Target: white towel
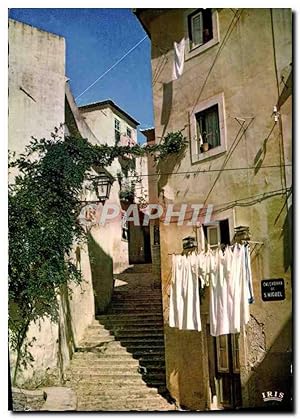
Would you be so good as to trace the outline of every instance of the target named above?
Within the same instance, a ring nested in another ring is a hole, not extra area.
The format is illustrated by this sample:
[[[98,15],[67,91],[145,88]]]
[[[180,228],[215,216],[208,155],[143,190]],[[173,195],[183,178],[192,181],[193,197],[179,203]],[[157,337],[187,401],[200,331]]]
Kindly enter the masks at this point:
[[[182,75],[184,66],[184,62],[185,44],[185,39],[183,38],[179,43],[175,42],[174,43],[174,54],[173,73],[172,80],[176,80],[177,79]]]

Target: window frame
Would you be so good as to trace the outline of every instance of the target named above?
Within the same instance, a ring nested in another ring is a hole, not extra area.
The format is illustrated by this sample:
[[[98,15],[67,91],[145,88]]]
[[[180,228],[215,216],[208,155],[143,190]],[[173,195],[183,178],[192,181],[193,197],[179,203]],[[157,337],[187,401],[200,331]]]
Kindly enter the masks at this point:
[[[126,136],[130,138],[131,140],[132,138],[132,129],[128,127],[126,129]],[[128,132],[130,132],[130,135],[128,135]]]
[[[209,247],[212,249],[218,247],[214,245],[209,245],[208,236],[208,229],[211,227],[215,228],[216,226],[218,229],[218,237],[221,246],[223,244],[228,245],[232,242],[234,229],[233,215],[232,210],[229,210],[225,216],[217,220],[202,224],[200,230],[200,235],[199,239],[202,250],[206,251]],[[227,223],[227,232],[225,233],[223,229],[226,226],[220,224],[226,221]]]
[[[196,8],[194,9],[189,9],[184,13],[185,31],[185,59],[186,61],[202,53],[213,46],[219,43],[220,38],[219,33],[219,29],[218,14],[216,9],[211,8],[212,28],[212,38],[208,41],[204,43],[198,45],[192,46],[192,41],[190,38],[190,19],[193,15],[197,15],[197,11],[201,12],[202,9]]]
[[[227,136],[225,120],[225,111],[224,94],[220,93],[203,101],[194,108],[190,113],[190,120],[191,132],[190,143],[191,160],[192,164],[200,162],[218,155],[227,151]],[[198,125],[196,116],[202,112],[214,106],[214,105],[218,105],[219,134],[220,141],[220,145],[203,152],[200,152],[199,136],[198,131]]]
[[[213,224],[207,225],[207,243],[210,249],[214,249],[219,247],[221,243],[221,238],[220,223],[215,223]],[[211,244],[209,238],[210,240],[210,231],[214,229],[218,230],[217,231],[217,236],[218,240],[217,244]]]
[[[121,123],[119,119],[115,118],[114,119],[114,129],[115,139],[116,143],[120,142],[121,136]],[[118,140],[117,137],[117,132],[118,134]],[[117,127],[118,124],[118,129]]]
[[[218,126],[219,140],[219,144],[216,146],[211,148],[219,147],[221,144],[220,132],[219,119],[219,108],[218,104],[216,104],[200,112],[195,114],[196,124],[196,128],[199,145],[201,147],[202,144],[204,144],[203,138],[200,132],[200,126],[199,128],[200,122],[200,115],[203,114],[202,120],[203,119],[205,122],[205,118],[211,113],[215,112],[215,108],[217,112]]]

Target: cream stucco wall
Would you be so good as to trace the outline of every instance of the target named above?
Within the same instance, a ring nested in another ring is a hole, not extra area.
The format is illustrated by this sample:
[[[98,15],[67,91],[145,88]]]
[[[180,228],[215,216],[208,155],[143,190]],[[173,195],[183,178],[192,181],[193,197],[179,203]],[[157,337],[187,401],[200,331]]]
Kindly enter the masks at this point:
[[[37,138],[50,137],[51,132],[64,121],[65,67],[65,42],[63,38],[40,30],[31,26],[9,19],[9,98],[8,102],[9,108],[8,146],[10,150],[21,154],[33,135]],[[39,378],[39,373],[47,368],[54,371],[57,367],[58,335],[58,325],[52,323],[46,319],[38,325],[31,325],[27,339],[31,340],[34,336],[37,339],[31,350],[34,360],[34,370],[30,368],[23,373],[23,379],[31,378],[34,373]],[[11,362],[13,367],[14,357],[11,353]]]
[[[23,152],[25,147],[33,136],[39,139],[44,137],[49,138],[54,128],[65,122],[65,94],[72,106],[72,96],[65,83],[65,40],[61,37],[40,30],[16,21],[9,20],[9,136],[8,141],[9,149],[18,153]],[[31,325],[27,337],[29,342],[35,338],[30,351],[34,361],[18,378],[18,384],[35,385],[47,381],[59,380],[67,367],[75,345],[80,341],[85,329],[92,321],[94,317],[94,297],[89,256],[86,246],[76,253],[74,247],[74,259],[77,254],[77,265],[83,273],[84,280],[80,286],[70,285],[71,294],[65,289],[61,289],[58,297],[60,314],[58,324],[52,323],[47,318]],[[93,138],[84,121],[79,121],[77,115],[77,123],[83,134],[87,137]],[[10,352],[11,372],[13,373],[15,358],[14,354]],[[12,182],[14,173],[10,175]]]
[[[96,143],[101,144],[106,144],[111,146],[115,145],[114,119],[117,118],[120,122],[120,131],[122,137],[126,137],[126,128],[129,127],[132,131],[132,140],[136,142],[137,138],[136,126],[123,115],[123,117],[110,106],[99,109],[96,105],[94,108],[79,108],[80,113],[96,138]],[[128,242],[122,239],[122,227],[119,219],[102,227],[93,228],[93,232],[98,236],[106,237],[103,243],[107,249],[107,254],[112,258],[113,264],[113,269],[114,273],[118,273],[127,268],[129,264],[128,249]],[[122,172],[121,164],[116,158],[111,165],[107,169],[116,179],[112,186],[109,199],[105,202],[108,204],[115,204],[121,208],[119,196],[120,186],[117,180],[118,174]]]
[[[190,59],[185,61],[183,75],[177,80],[172,81],[173,43],[187,36],[185,22],[186,9],[174,9],[159,13],[142,12],[141,17],[146,22],[152,40],[152,72],[155,77],[153,88],[156,137],[160,138],[167,132],[185,128],[184,133],[190,143],[185,156],[162,163],[159,168],[161,173],[180,172],[193,172],[182,175],[161,175],[158,184],[161,202],[213,204],[215,219],[230,218],[232,226],[249,225],[253,240],[265,242],[251,254],[254,279],[255,304],[251,305],[252,321],[241,344],[241,376],[244,406],[258,406],[263,404],[261,393],[266,388],[280,388],[288,393],[288,378],[291,359],[291,271],[286,259],[287,210],[284,205],[286,194],[283,189],[291,186],[291,168],[278,167],[283,163],[282,142],[285,152],[285,163],[291,163],[291,108],[290,99],[282,106],[283,136],[282,141],[280,123],[274,124],[273,107],[277,104],[278,96],[275,61],[280,82],[282,76],[288,76],[291,59],[291,11],[287,9],[273,10],[273,21],[270,9],[245,9],[234,18],[234,9],[217,9],[219,43]],[[168,386],[173,396],[182,404],[193,409],[209,407],[207,378],[201,377],[202,357],[198,332],[177,333],[166,326],[166,355]],[[205,101],[221,93],[224,97],[224,108],[227,149],[225,153],[191,164],[191,146],[192,140],[190,122],[194,110]],[[169,281],[171,268],[169,253],[181,251],[181,238],[194,233],[192,229],[161,225],[161,255],[165,321],[167,323]],[[286,300],[277,302],[261,302],[260,280],[267,278],[285,278]],[[251,343],[256,325],[260,325],[260,332],[266,337],[262,355]],[[224,169],[249,168],[229,171]],[[192,173],[202,170],[209,171],[204,173]],[[147,13],[151,15],[150,19],[146,18]],[[189,356],[186,350],[194,355]]]

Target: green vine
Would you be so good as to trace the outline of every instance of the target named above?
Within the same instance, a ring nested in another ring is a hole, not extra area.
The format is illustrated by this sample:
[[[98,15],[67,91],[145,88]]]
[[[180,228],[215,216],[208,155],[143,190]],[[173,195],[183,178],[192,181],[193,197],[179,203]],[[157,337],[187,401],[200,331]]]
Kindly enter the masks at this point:
[[[77,219],[81,206],[78,201],[82,186],[91,168],[110,166],[115,158],[131,155],[135,157],[152,154],[156,160],[164,159],[170,154],[177,153],[185,147],[185,139],[181,132],[169,134],[157,145],[144,147],[137,145],[130,147],[99,145],[93,145],[81,137],[59,137],[57,128],[51,138],[38,140],[33,138],[23,154],[14,160],[10,159],[9,168],[18,168],[18,174],[9,186],[9,308],[9,322],[10,346],[17,354],[13,383],[16,384],[17,374],[21,367],[26,367],[26,359],[32,360],[28,353],[31,343],[26,341],[26,337],[30,323],[47,317],[54,321],[58,321],[58,307],[57,296],[62,286],[67,285],[70,281],[81,283],[81,274],[71,259],[74,243],[85,240],[85,233]]]

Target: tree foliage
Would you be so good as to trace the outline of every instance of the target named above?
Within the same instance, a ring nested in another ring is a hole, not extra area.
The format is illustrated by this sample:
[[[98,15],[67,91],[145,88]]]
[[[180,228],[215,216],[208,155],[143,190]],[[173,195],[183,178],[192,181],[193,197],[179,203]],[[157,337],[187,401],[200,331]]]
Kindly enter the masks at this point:
[[[109,166],[115,158],[131,154],[135,157],[151,153],[157,159],[164,158],[170,153],[178,153],[184,146],[185,140],[181,133],[168,134],[159,145],[141,147],[139,144],[132,147],[100,145],[93,145],[81,137],[59,137],[57,128],[51,139],[32,139],[22,155],[10,162],[9,167],[17,169],[18,173],[9,187],[9,319],[10,345],[17,354],[17,364],[15,370],[15,377],[21,362],[25,361],[30,343],[26,342],[26,335],[30,323],[46,317],[56,322],[58,314],[57,294],[61,286],[71,281],[80,282],[81,276],[72,261],[71,253],[74,243],[85,239],[85,234],[78,221],[80,206],[78,199],[89,171],[92,167]]]

